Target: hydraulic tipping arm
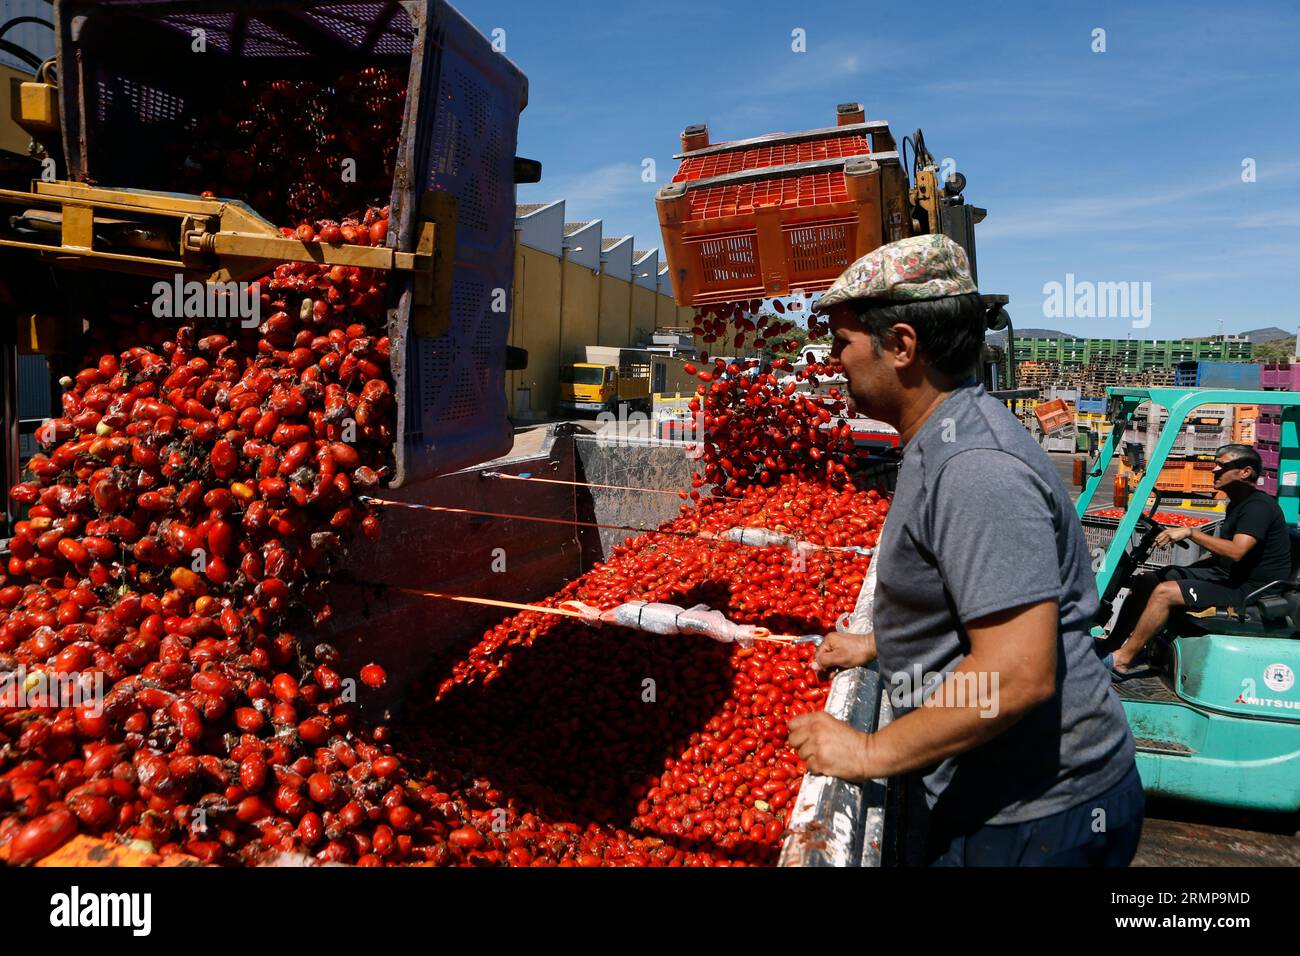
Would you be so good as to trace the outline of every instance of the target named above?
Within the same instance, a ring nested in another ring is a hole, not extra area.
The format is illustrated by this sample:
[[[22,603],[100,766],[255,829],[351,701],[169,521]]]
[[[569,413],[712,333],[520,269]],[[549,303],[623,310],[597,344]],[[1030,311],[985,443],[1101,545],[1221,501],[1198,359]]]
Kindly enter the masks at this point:
[[[384,246],[306,242],[285,234],[241,202],[161,192],[98,188],[71,182],[37,182],[31,192],[0,189],[0,248],[30,251],[61,267],[86,267],[161,277],[182,273],[205,282],[237,281],[257,277],[280,262],[306,262],[414,272],[432,285],[436,254],[434,217],[420,222],[416,250],[406,253]]]

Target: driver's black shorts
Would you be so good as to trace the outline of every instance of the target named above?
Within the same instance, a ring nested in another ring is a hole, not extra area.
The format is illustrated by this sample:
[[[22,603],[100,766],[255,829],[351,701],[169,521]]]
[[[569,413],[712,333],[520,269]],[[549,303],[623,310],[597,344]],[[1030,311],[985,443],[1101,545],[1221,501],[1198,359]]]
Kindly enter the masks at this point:
[[[1180,566],[1169,566],[1160,573],[1160,581],[1175,581],[1179,585],[1185,605],[1190,610],[1204,610],[1211,607],[1220,608],[1241,607],[1248,592],[1246,588],[1230,585],[1226,571],[1216,567]]]

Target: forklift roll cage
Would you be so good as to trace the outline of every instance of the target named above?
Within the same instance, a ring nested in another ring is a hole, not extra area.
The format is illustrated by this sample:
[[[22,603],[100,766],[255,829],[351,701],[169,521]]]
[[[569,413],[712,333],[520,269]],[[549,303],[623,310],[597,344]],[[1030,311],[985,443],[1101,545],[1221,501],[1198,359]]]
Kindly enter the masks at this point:
[[[1112,538],[1096,579],[1098,593],[1105,593],[1137,526],[1142,507],[1155,490],[1159,474],[1188,418],[1195,408],[1208,404],[1240,405],[1247,404],[1281,406],[1278,476],[1278,502],[1289,527],[1295,527],[1300,519],[1300,393],[1252,390],[1151,387],[1147,388],[1108,388],[1108,416],[1112,427],[1109,435],[1090,464],[1085,488],[1076,505],[1077,514],[1082,517],[1092,505],[1093,498],[1113,457],[1122,451],[1121,445],[1126,425],[1133,420],[1138,407],[1147,401],[1167,409],[1169,414],[1132,496],[1132,502],[1139,506],[1127,508]]]

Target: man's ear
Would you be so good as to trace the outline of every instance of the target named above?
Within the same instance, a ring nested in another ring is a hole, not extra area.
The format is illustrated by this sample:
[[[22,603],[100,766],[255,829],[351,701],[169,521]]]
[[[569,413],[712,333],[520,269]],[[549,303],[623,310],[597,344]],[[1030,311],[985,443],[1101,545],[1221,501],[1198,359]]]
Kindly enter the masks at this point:
[[[906,323],[898,323],[892,326],[893,344],[895,352],[895,364],[897,368],[907,368],[917,361],[917,335],[914,327]]]

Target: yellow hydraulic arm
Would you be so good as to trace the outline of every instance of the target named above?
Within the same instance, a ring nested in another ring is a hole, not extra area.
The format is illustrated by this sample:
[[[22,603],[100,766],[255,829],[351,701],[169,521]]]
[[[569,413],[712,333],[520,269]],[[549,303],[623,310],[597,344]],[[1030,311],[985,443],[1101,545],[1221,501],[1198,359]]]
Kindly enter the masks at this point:
[[[238,281],[263,274],[278,262],[293,261],[405,271],[432,276],[435,266],[437,233],[433,208],[423,219],[415,252],[401,252],[387,247],[307,242],[288,236],[240,202],[161,192],[96,188],[78,182],[35,182],[31,192],[0,189],[0,247],[32,251],[62,266],[82,266],[154,276],[170,276],[180,272],[208,282]],[[437,206],[442,194],[426,194],[427,206]]]

